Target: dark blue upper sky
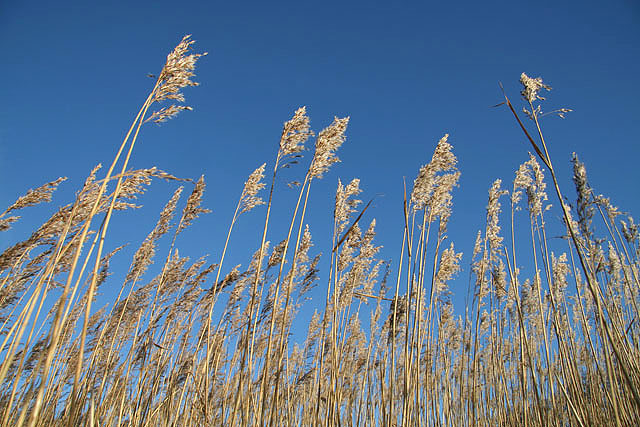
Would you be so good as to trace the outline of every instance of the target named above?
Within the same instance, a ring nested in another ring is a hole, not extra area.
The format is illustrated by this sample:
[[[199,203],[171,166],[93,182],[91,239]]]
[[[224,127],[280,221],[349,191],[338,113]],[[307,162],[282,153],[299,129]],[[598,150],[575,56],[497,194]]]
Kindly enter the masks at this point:
[[[429,161],[437,141],[448,132],[463,175],[454,196],[454,209],[449,235],[464,255],[461,287],[466,288],[469,258],[476,231],[484,226],[487,191],[495,178],[502,178],[508,188],[519,164],[527,159],[528,145],[506,108],[490,108],[501,101],[500,81],[513,101],[519,101],[519,73],[540,76],[554,88],[545,104],[547,110],[563,107],[574,109],[565,120],[548,116],[543,123],[564,193],[572,197],[570,157],[575,150],[586,164],[592,186],[624,210],[640,213],[639,137],[640,5],[634,0],[589,1],[343,2],[67,2],[4,0],[0,6],[0,82],[0,205],[7,206],[26,190],[63,175],[70,177],[54,200],[56,206],[69,201],[95,163],[109,164],[132,119],[154,83],[145,75],[159,72],[167,54],[185,34],[193,34],[196,51],[208,51],[195,70],[201,87],[186,90],[187,103],[195,108],[162,125],[146,125],[134,153],[133,167],[156,166],[178,176],[196,178],[204,174],[209,184],[204,205],[215,212],[198,221],[180,246],[188,256],[208,253],[216,260],[244,180],[252,170],[266,161],[271,169],[282,125],[298,106],[306,105],[313,129],[318,132],[336,116],[351,116],[346,143],[338,154],[342,160],[312,189],[309,221],[317,250],[328,254],[333,196],[337,181],[360,177],[364,200],[380,193],[366,219],[378,218],[378,243],[385,246],[384,258],[396,257],[402,238],[402,179],[411,185],[421,165]],[[159,183],[142,202],[149,208],[114,223],[112,249],[122,237],[136,246],[153,227],[159,209],[174,190],[172,184]],[[263,210],[242,219],[232,240],[232,255],[226,267],[245,262],[259,242]],[[26,235],[44,215],[24,213],[25,223],[0,236],[0,250]],[[284,177],[281,183],[276,232],[285,227],[290,208]],[[288,172],[293,180],[303,169]]]

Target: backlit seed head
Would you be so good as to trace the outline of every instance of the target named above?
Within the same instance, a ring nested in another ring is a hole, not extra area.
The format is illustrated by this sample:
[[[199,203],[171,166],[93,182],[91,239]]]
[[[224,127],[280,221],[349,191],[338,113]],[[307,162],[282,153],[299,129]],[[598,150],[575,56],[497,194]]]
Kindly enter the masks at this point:
[[[551,87],[543,83],[542,78],[540,77],[534,78],[528,77],[525,73],[521,73],[520,82],[523,86],[523,90],[521,92],[522,97],[527,101],[532,103],[537,100],[543,100],[546,99],[538,94],[541,89],[551,90]]]

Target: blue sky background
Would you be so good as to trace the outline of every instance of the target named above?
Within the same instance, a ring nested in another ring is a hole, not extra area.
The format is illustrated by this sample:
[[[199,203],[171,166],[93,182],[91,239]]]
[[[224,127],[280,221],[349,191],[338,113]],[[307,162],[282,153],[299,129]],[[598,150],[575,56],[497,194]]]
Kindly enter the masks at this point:
[[[464,254],[460,279],[452,286],[455,300],[462,304],[466,291],[471,250],[477,230],[484,228],[487,191],[495,178],[502,178],[508,188],[519,164],[526,160],[530,148],[507,109],[490,107],[501,101],[500,81],[513,101],[518,101],[520,72],[541,77],[555,89],[547,96],[546,110],[564,107],[575,110],[564,120],[549,116],[543,123],[564,193],[572,198],[570,156],[574,150],[586,164],[591,184],[623,210],[639,213],[640,104],[640,4],[631,0],[592,1],[374,2],[121,2],[57,2],[4,0],[0,6],[0,82],[0,206],[7,206],[25,191],[61,176],[69,176],[49,206],[23,211],[23,221],[0,236],[0,250],[25,237],[58,206],[69,202],[95,163],[109,164],[129,125],[154,83],[146,73],[159,73],[166,56],[185,34],[193,34],[196,51],[208,51],[195,70],[201,87],[186,90],[187,103],[195,108],[162,125],[145,125],[131,163],[136,168],[156,166],[180,177],[197,178],[204,173],[208,184],[204,206],[215,212],[197,221],[178,244],[182,254],[195,258],[207,253],[217,261],[235,204],[247,175],[265,161],[272,169],[282,125],[299,106],[305,105],[316,133],[338,116],[351,116],[346,142],[338,155],[343,160],[312,188],[309,220],[316,250],[329,254],[334,191],[339,177],[344,182],[360,177],[364,200],[381,193],[364,219],[378,218],[378,243],[385,246],[382,257],[396,260],[402,237],[402,179],[411,185],[421,165],[429,161],[437,141],[448,132],[463,175],[454,196],[454,211],[448,234]],[[158,181],[141,202],[146,208],[115,219],[106,251],[128,240],[132,247],[117,258],[127,267],[132,252],[154,226],[159,211],[176,186]],[[264,212],[262,208],[240,219],[224,271],[241,262],[244,266],[259,242]],[[304,174],[302,166],[280,179],[270,241],[279,241],[288,223],[292,192],[283,184]],[[315,293],[320,309],[324,303],[324,281]],[[556,209],[549,220],[560,216]]]

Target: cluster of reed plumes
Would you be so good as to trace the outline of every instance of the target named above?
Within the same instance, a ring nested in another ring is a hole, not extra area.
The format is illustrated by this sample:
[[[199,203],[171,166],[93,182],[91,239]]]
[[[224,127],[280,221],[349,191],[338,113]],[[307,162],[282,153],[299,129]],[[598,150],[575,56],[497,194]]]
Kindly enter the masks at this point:
[[[186,36],[171,54],[104,177],[98,179],[99,166],[92,171],[72,203],[62,207],[26,240],[10,246],[0,256],[0,418],[2,426],[37,426],[374,425],[397,426],[430,425],[630,425],[640,418],[639,228],[588,185],[585,166],[574,156],[574,179],[578,197],[571,208],[561,192],[539,123],[542,80],[522,75],[526,122],[522,121],[507,97],[505,101],[536,154],[518,168],[510,192],[497,179],[489,190],[485,230],[478,233],[472,260],[465,315],[455,315],[448,283],[458,274],[462,256],[446,238],[454,191],[460,175],[447,135],[438,142],[431,161],[421,168],[410,192],[405,191],[403,243],[393,272],[389,262],[378,260],[374,221],[365,227],[359,179],[338,186],[335,199],[333,241],[323,243],[329,267],[319,280],[319,254],[313,255],[311,231],[304,221],[311,187],[337,160],[336,151],[344,141],[348,118],[339,118],[315,136],[303,107],[284,124],[270,182],[263,183],[267,164],[255,169],[244,185],[224,243],[211,250],[219,256],[213,264],[204,257],[195,261],[178,255],[179,235],[203,213],[204,180],[186,181],[193,189],[181,208],[182,185],[170,198],[151,231],[136,251],[116,299],[100,309],[93,304],[123,246],[105,254],[105,240],[113,212],[135,207],[133,202],[154,179],[179,180],[157,169],[129,170],[128,165],[141,125],[147,121],[163,121],[183,111],[181,88],[196,85],[191,79],[199,54],[190,53],[192,41]],[[295,186],[298,195],[286,236],[273,245],[267,240],[277,174],[285,167],[304,162],[305,143],[314,138],[316,144],[305,175]],[[226,250],[238,217],[263,204],[264,225],[244,268],[224,266]],[[0,215],[0,232],[18,220],[14,212],[50,199],[62,178],[26,193]],[[292,345],[293,321],[314,286],[326,287],[326,299],[316,304],[304,342]],[[546,220],[550,216],[543,167],[550,176],[563,220],[556,227],[564,237],[550,242]],[[503,202],[510,205],[510,233],[503,233],[499,220]],[[520,277],[520,267],[534,271],[532,277]],[[160,107],[168,99],[179,104]],[[153,265],[155,277],[144,274]],[[552,253],[552,244],[564,253]]]

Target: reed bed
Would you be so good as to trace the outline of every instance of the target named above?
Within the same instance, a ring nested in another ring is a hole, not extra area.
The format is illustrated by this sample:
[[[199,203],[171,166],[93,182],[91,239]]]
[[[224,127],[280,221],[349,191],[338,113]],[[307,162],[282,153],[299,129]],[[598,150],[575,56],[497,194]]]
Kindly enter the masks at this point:
[[[327,271],[319,272],[320,257],[305,219],[312,186],[338,161],[337,151],[345,141],[349,118],[337,118],[315,136],[303,106],[284,125],[272,166],[261,165],[247,178],[224,240],[212,249],[217,259],[180,257],[180,234],[203,214],[204,180],[181,180],[156,168],[133,170],[127,167],[143,123],[165,121],[188,109],[180,89],[193,85],[195,63],[203,54],[191,53],[193,42],[188,35],[174,48],[105,174],[97,165],[71,203],[61,207],[27,239],[9,246],[0,256],[0,417],[2,426],[195,426],[215,425],[446,426],[487,425],[548,426],[633,425],[640,418],[639,227],[589,185],[585,165],[573,155],[573,176],[577,196],[570,206],[561,190],[540,124],[542,91],[551,89],[540,80],[521,75],[524,114],[519,114],[506,95],[504,103],[536,153],[517,168],[512,185],[496,180],[488,191],[485,228],[477,233],[471,263],[467,306],[454,311],[449,284],[459,272],[462,257],[446,234],[460,172],[447,134],[437,143],[431,160],[419,170],[412,188],[405,189],[401,248],[394,265],[379,258],[375,219],[366,225],[359,179],[337,185],[331,241],[318,244],[330,248]],[[133,201],[157,179],[181,182],[132,258],[116,299],[99,308],[95,299],[122,247],[104,253],[111,216],[135,206]],[[259,207],[265,218],[254,248],[248,248],[245,268],[226,266],[225,257],[238,217]],[[286,236],[271,236],[272,204],[281,169],[294,165],[300,176]],[[63,177],[26,193],[0,215],[0,232],[10,228],[19,210],[50,200]],[[292,343],[295,318],[315,286],[326,289],[326,300],[315,301],[305,340]],[[563,238],[550,241],[548,219],[559,217]],[[534,274],[524,278],[520,267],[528,266]],[[552,209],[547,191],[558,205]]]

